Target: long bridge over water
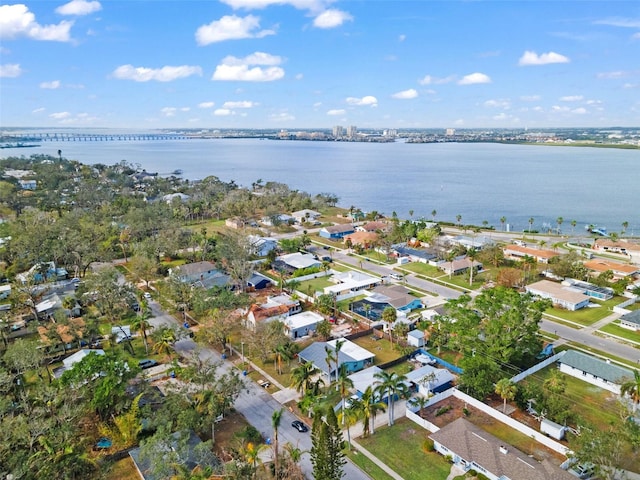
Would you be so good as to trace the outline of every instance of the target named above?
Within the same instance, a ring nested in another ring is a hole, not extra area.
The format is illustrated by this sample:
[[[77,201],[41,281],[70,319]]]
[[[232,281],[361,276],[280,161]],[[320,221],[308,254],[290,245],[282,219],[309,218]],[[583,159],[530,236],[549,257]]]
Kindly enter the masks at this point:
[[[102,134],[92,133],[76,133],[66,132],[64,133],[39,133],[17,134],[2,134],[0,137],[0,143],[8,143],[15,144],[29,142],[91,142],[116,141],[180,140],[194,138],[183,134],[173,133],[106,133]]]

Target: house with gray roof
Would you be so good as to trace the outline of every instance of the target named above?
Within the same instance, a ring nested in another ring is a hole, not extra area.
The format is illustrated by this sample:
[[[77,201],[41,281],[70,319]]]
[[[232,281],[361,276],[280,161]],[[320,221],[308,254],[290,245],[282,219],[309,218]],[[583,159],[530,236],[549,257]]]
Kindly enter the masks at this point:
[[[338,363],[341,368],[344,364],[344,367],[348,373],[359,371],[372,365],[375,355],[365,349],[350,341],[340,339],[341,347],[338,356]],[[330,367],[326,362],[327,354],[325,347],[335,354],[337,340],[332,340],[328,342],[315,342],[298,354],[298,359],[304,363],[309,362],[313,363],[323,374],[330,378],[336,376],[336,366],[333,361]]]
[[[617,394],[620,395],[620,388],[623,383],[634,378],[634,374],[632,370],[612,363],[610,360],[605,360],[574,350],[567,350],[563,356],[558,359],[558,363],[560,371],[566,374],[582,380]]]
[[[333,226],[323,227],[319,232],[319,236],[324,238],[331,239],[341,239],[346,235],[351,234],[355,232],[355,227],[350,224],[338,224]]]
[[[575,480],[575,477],[547,460],[538,461],[499,439],[463,418],[459,418],[429,436],[433,440],[435,450],[441,454],[451,458],[454,464],[466,471],[475,470],[491,480]]]
[[[635,310],[623,315],[619,320],[621,327],[627,328],[631,330],[640,330],[640,310]]]

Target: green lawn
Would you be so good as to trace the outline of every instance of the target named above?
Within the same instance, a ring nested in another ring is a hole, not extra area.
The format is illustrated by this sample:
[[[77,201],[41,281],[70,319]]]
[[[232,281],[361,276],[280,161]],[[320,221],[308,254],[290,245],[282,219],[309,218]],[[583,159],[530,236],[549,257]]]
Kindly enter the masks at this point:
[[[546,313],[559,317],[572,322],[578,323],[584,326],[588,326],[612,314],[612,307],[624,301],[619,297],[615,297],[612,299],[604,302],[594,301],[591,302],[601,306],[599,307],[589,308],[589,307],[574,311],[569,311],[564,309],[553,307],[547,310]]]
[[[322,293],[325,287],[336,285],[328,279],[331,277],[320,277],[318,278],[312,279],[301,282],[297,290],[305,294],[309,295],[313,295],[314,292],[318,291]]]
[[[401,355],[395,347],[395,342],[393,345],[386,339],[375,340],[369,336],[364,336],[352,341],[375,355],[374,364],[378,365],[383,364],[396,359],[400,357]]]
[[[588,422],[600,428],[605,429],[609,427],[609,425],[619,423],[620,419],[618,413],[618,404],[615,394],[574,377],[565,374],[561,374],[566,381],[566,389],[563,395],[571,404],[576,406],[573,410],[574,413]],[[523,382],[533,382],[541,385],[551,372],[558,368],[553,364],[526,378]]]
[[[439,277],[442,273],[438,268],[424,263],[416,262],[412,262],[402,266],[402,269],[406,270],[422,275],[429,277]]]
[[[616,320],[615,322],[606,325],[599,329],[599,331],[612,334],[635,342],[640,342],[640,333],[620,326],[620,322]]]
[[[389,475],[366,456],[355,451],[347,451],[347,455],[351,461],[355,464],[370,477],[374,480],[390,480],[393,478]]]
[[[396,263],[394,259],[387,259],[386,255],[380,252],[376,251],[366,251],[359,255],[367,258],[377,263],[392,264]]]
[[[485,282],[488,275],[487,272],[482,272],[484,273],[474,274],[473,281],[472,285],[469,284],[469,274],[467,273],[458,275],[454,275],[450,278],[447,274],[437,276],[433,279],[449,283],[457,286],[464,289],[468,289],[475,290],[481,287]]]
[[[378,428],[375,433],[367,438],[357,439],[360,444],[406,480],[445,480],[450,472],[451,465],[444,457],[434,452],[425,453],[422,448],[423,442],[428,438],[429,432],[419,427],[405,417],[397,420],[394,426]]]

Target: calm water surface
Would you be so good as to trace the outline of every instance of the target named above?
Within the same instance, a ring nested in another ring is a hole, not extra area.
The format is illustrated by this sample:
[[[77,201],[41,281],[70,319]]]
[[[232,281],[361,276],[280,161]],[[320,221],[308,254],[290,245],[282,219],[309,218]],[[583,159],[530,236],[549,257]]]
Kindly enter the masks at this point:
[[[500,217],[505,216],[514,231],[528,228],[528,218],[534,217],[533,229],[541,229],[545,221],[555,227],[557,217],[564,217],[563,231],[571,233],[570,220],[577,220],[576,233],[583,231],[585,224],[593,223],[620,232],[622,222],[629,222],[628,233],[640,234],[640,150],[486,144],[406,144],[401,142],[384,144],[262,140],[252,139],[217,139],[209,140],[121,141],[105,142],[44,142],[37,148],[2,150],[2,156],[42,153],[56,155],[61,148],[63,157],[89,164],[101,163],[110,165],[125,160],[153,172],[166,173],[182,168],[184,178],[199,179],[212,175],[247,187],[257,180],[278,181],[312,194],[328,192],[338,195],[341,207],[355,206],[367,211],[376,210],[388,215],[395,211],[402,218],[408,218],[411,209],[415,218],[422,216],[430,219],[432,210],[437,210],[437,219],[454,221],[457,214],[462,215],[462,223],[480,224],[485,220],[500,229]]]

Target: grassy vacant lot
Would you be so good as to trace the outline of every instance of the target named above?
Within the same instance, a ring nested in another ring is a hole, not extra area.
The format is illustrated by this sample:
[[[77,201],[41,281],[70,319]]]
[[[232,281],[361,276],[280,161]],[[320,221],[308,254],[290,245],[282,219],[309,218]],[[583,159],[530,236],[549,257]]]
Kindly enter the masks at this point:
[[[612,307],[625,300],[617,296],[609,300],[602,302],[592,300],[592,303],[599,305],[601,307],[585,308],[575,311],[570,311],[554,307],[547,310],[546,313],[562,318],[566,320],[588,326],[606,317],[612,313]]]
[[[574,377],[564,374],[562,375],[566,382],[566,389],[563,395],[574,407],[573,412],[580,417],[592,424],[604,429],[608,428],[610,424],[615,424],[619,422],[618,407],[619,406],[615,394]],[[551,371],[558,368],[553,364],[526,378],[523,382],[533,382],[541,385],[550,374]]]
[[[375,355],[374,364],[379,365],[399,358],[401,355],[396,348],[396,344],[392,344],[386,339],[375,340],[370,336],[364,336],[357,339],[353,340],[354,343],[367,350]]]
[[[620,322],[616,320],[616,321],[605,326],[598,330],[602,332],[607,333],[614,335],[636,342],[640,342],[640,333],[620,326]]]
[[[373,436],[366,438],[359,438],[358,442],[406,480],[445,480],[450,472],[450,465],[444,457],[434,452],[425,453],[422,448],[424,441],[428,438],[429,432],[419,427],[405,417],[397,420],[394,426],[378,428]]]

